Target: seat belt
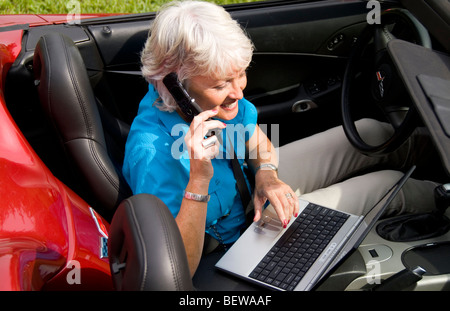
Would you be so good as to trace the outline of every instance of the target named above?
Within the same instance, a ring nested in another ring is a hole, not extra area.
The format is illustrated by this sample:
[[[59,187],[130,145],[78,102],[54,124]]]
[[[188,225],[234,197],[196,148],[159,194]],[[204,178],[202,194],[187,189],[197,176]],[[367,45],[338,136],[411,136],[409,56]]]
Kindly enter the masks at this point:
[[[233,173],[235,177],[238,189],[244,209],[246,209],[251,200],[251,196],[246,182],[245,179],[244,174],[240,166],[238,159],[237,160],[236,155],[234,152],[234,157],[231,162],[232,164]]]
[[[249,205],[251,201],[251,195],[246,182],[245,178],[235,151],[234,146],[231,141],[227,134],[228,142],[233,150],[233,156],[231,161],[233,172],[236,182],[242,203],[244,211],[246,218],[246,223],[248,227],[253,221],[253,217],[252,213],[253,209],[251,211],[247,211]]]
[[[251,196],[245,180],[244,174],[241,168],[239,163],[234,145],[231,138],[230,139],[229,133],[221,133],[226,135],[227,146],[223,145],[224,149],[226,146],[226,154],[228,155],[229,146],[233,151],[233,156],[231,160],[232,167],[234,176],[237,183],[238,188],[241,198],[244,209],[245,210],[251,200]]]

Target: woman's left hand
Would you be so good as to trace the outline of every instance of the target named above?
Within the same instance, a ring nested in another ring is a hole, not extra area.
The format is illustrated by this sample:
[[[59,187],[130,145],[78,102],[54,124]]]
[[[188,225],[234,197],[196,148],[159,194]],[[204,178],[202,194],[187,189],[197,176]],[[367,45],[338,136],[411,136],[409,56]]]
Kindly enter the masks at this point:
[[[255,214],[254,221],[258,221],[261,217],[263,207],[267,200],[271,203],[279,218],[284,227],[286,227],[292,216],[297,217],[299,210],[299,204],[298,199],[294,191],[289,186],[279,179],[276,172],[271,170],[261,170],[256,173],[255,177],[254,204]]]

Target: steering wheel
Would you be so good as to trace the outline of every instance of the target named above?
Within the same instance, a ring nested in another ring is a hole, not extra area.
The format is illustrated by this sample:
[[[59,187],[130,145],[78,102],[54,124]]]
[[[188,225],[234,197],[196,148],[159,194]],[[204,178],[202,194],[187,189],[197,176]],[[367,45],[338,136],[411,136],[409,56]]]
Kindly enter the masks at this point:
[[[387,43],[396,38],[407,40],[431,49],[431,41],[428,32],[416,18],[405,9],[390,9],[381,14],[381,24],[366,25],[352,51],[344,74],[341,98],[341,107],[344,131],[350,143],[360,152],[367,155],[383,155],[393,151],[401,145],[412,133],[416,125],[417,113],[410,103],[410,99],[390,57],[387,50]],[[362,68],[361,63],[367,55],[367,51],[371,52],[369,71],[371,102],[380,108],[382,113],[394,129],[394,133],[389,139],[376,146],[370,145],[363,140],[357,131],[352,114],[351,103],[356,80],[361,76],[361,71],[368,68]]]

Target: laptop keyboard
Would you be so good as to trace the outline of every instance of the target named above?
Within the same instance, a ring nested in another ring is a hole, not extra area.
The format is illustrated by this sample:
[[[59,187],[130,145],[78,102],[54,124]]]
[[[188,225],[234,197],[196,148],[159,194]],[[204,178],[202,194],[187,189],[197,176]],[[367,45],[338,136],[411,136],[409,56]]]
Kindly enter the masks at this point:
[[[283,290],[292,291],[300,281],[315,261],[345,222],[349,215],[338,211],[310,203],[295,220],[291,225],[267,254],[250,274],[249,277],[265,283]]]

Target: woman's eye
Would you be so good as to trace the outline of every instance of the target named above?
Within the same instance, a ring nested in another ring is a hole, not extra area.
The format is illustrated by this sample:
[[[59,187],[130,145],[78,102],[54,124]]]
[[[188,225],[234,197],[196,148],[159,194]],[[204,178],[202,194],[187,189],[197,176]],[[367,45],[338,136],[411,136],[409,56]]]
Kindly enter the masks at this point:
[[[220,84],[222,85],[218,85],[213,88],[217,90],[222,90],[226,88],[226,84]]]

